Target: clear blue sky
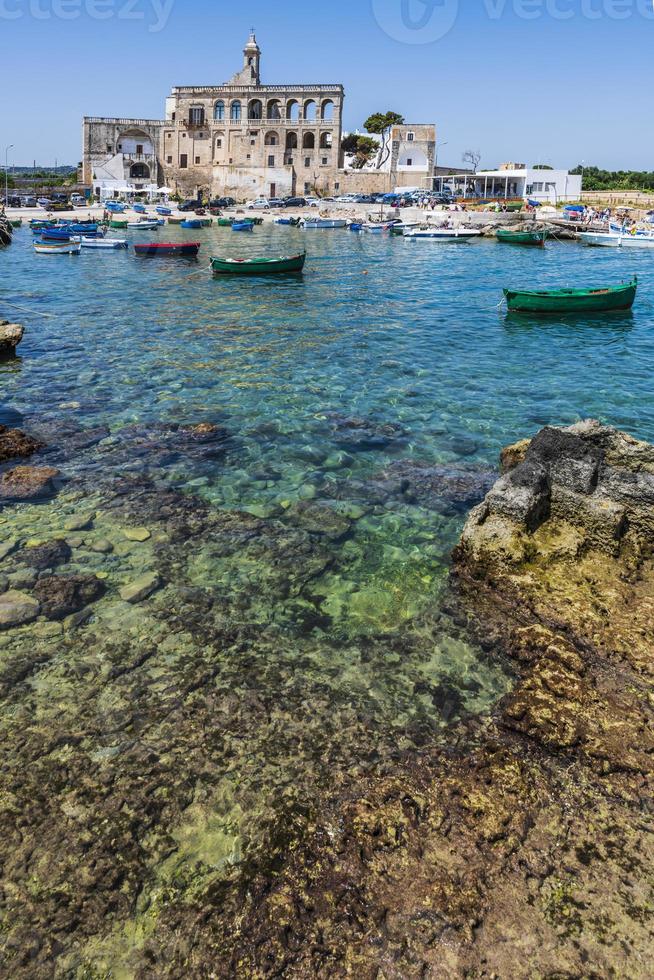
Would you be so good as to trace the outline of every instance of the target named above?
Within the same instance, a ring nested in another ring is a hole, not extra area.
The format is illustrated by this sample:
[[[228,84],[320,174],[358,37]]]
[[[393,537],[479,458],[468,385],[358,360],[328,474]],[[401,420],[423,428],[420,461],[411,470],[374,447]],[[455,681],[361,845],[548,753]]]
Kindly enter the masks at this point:
[[[262,74],[264,82],[342,82],[346,89],[345,127],[356,128],[372,111],[394,109],[413,122],[437,122],[441,164],[459,165],[465,148],[481,149],[483,167],[509,160],[567,166],[580,162],[613,168],[654,169],[654,134],[646,106],[651,86],[651,54],[654,19],[651,0],[335,0],[321,4],[288,0],[231,3],[213,0],[0,0],[0,36],[3,42],[3,77],[0,101],[0,165],[6,144],[14,142],[13,163],[76,163],[81,157],[81,119],[84,114],[162,118],[165,96],[172,85],[221,83],[239,68],[249,28],[253,24],[263,51]]]

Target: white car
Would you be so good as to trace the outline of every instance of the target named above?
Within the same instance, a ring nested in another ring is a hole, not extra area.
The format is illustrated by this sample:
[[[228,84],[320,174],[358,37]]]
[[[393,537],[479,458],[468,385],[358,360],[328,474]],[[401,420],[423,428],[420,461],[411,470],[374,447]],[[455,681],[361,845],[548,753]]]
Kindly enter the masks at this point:
[[[270,209],[270,203],[268,199],[264,198],[258,198],[254,200],[247,203],[246,206],[250,211],[256,209],[263,210]]]
[[[322,204],[322,199],[313,196],[305,197],[306,205],[309,207],[318,207]]]
[[[356,203],[356,195],[352,194],[345,194],[347,195],[342,195],[336,198],[336,201],[340,203]]]

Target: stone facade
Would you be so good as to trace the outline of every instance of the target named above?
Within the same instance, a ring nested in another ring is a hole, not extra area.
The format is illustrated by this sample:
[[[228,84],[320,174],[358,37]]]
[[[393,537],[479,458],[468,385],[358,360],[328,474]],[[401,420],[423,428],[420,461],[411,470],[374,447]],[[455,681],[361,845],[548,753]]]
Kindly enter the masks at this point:
[[[261,52],[253,33],[243,51],[243,67],[223,86],[175,86],[166,101],[165,121],[121,120],[90,118],[84,119],[84,180],[98,186],[103,176],[123,179],[136,184],[135,174],[149,172],[147,182],[162,183],[185,197],[230,195],[240,200],[261,195],[269,197],[318,192],[325,194],[338,190],[344,92],[343,85],[262,85],[260,76]]]

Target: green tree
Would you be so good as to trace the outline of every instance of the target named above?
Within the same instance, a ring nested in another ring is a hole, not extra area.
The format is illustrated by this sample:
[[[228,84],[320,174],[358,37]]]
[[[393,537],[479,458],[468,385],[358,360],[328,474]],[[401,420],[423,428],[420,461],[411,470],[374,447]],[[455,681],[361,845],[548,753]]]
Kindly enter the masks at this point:
[[[593,166],[578,165],[570,174],[583,176],[583,189],[590,191],[629,190],[638,190],[649,191],[654,190],[654,171],[609,171]]]
[[[353,165],[354,169],[361,169],[378,149],[379,145],[377,141],[371,137],[358,134],[349,134],[342,139],[341,148],[345,154],[354,156]]]
[[[378,168],[381,168],[388,159],[390,152],[390,133],[393,126],[404,124],[404,117],[401,115],[392,111],[388,111],[385,113],[375,112],[365,121],[364,126],[366,132],[380,136],[382,143],[378,161]]]

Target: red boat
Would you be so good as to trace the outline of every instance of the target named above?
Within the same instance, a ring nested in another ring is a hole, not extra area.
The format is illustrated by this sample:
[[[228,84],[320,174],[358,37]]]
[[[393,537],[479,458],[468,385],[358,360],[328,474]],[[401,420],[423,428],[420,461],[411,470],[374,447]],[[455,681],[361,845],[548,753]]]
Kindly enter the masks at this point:
[[[197,256],[202,243],[194,242],[162,243],[158,243],[134,244],[134,252],[139,255],[170,256],[176,256],[193,257]]]

